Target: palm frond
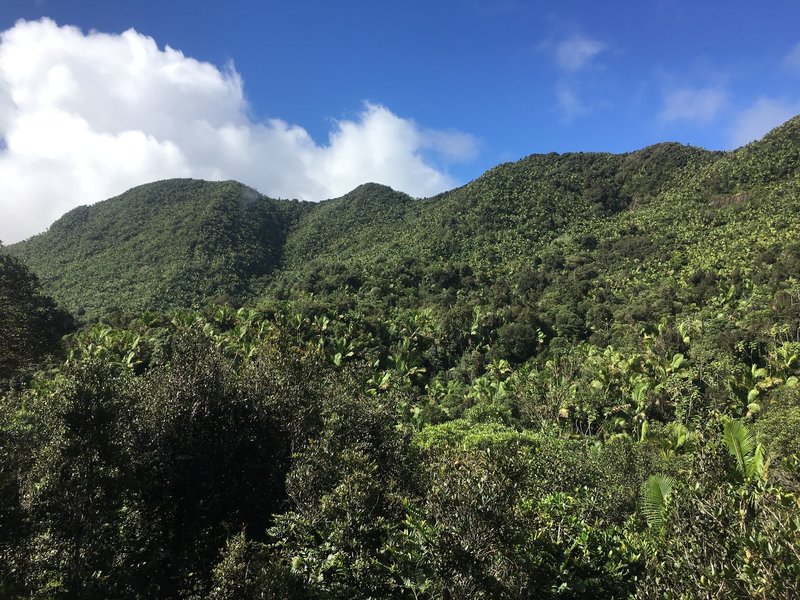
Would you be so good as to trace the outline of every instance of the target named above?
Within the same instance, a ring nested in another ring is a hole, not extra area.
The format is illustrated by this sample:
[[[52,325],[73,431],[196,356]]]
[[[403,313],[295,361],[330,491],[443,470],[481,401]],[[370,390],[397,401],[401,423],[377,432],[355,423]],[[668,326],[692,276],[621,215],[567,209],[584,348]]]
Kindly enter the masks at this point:
[[[730,420],[724,423],[723,439],[729,451],[735,458],[740,475],[746,479],[748,476],[748,464],[753,458],[756,445],[754,435],[747,426],[738,421]]]
[[[642,494],[642,511],[649,525],[655,529],[659,529],[663,526],[668,500],[674,486],[674,479],[668,475],[658,474],[649,477],[644,484]]]

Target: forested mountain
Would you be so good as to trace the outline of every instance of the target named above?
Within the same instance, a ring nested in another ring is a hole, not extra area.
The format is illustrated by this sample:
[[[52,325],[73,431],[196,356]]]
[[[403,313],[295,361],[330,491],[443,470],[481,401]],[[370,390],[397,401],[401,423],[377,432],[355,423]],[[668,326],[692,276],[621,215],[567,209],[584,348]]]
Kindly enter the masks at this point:
[[[47,232],[11,247],[11,251],[22,257],[40,277],[46,289],[73,311],[95,315],[117,309],[170,308],[232,296],[246,297],[258,288],[260,280],[271,273],[282,261],[287,230],[304,209],[301,203],[273,201],[236,182],[208,182],[193,180],[170,180],[140,186],[108,201],[72,210],[53,224]]]
[[[652,231],[674,235],[671,211],[683,211],[679,221],[702,225],[717,213],[726,214],[726,195],[738,197],[727,204],[763,206],[757,197],[767,192],[767,184],[785,180],[790,173],[775,168],[773,157],[792,165],[791,141],[797,127],[792,121],[762,141],[731,153],[714,153],[675,144],[662,144],[624,155],[595,154],[537,155],[493,169],[468,185],[431,199],[417,200],[383,186],[367,184],[340,198],[316,204],[272,200],[234,182],[212,183],[193,180],[175,180],[143,185],[109,201],[71,211],[44,233],[8,249],[23,258],[40,277],[46,289],[72,310],[94,316],[112,309],[137,310],[196,305],[224,297],[239,303],[261,294],[265,283],[278,279],[296,279],[338,263],[370,279],[377,261],[396,262],[420,261],[428,269],[434,264],[464,264],[477,271],[512,273],[552,248],[555,239],[568,248],[570,238],[596,233],[606,238],[627,236],[622,230],[632,223]],[[705,242],[686,230],[687,242]],[[675,254],[667,239],[663,251]]]
[[[94,316],[112,309],[135,310],[196,305],[223,296],[240,302],[258,295],[277,266],[293,274],[344,262],[363,271],[371,271],[375,260],[465,263],[475,268],[508,270],[562,233],[596,223],[652,197],[721,155],[675,144],[663,144],[626,155],[593,154],[535,155],[516,163],[499,166],[468,185],[428,200],[418,200],[380,185],[366,184],[337,199],[316,204],[272,200],[234,182],[213,183],[194,180],[174,180],[139,186],[114,199],[70,211],[43,233],[8,249],[23,258],[40,277],[47,290],[72,310]]]
[[[0,596],[15,598],[748,598],[798,598],[800,589],[800,116],[746,147],[725,153],[665,143],[623,155],[581,153],[537,155],[492,169],[473,182],[433,198],[417,199],[376,184],[364,184],[343,197],[315,204],[266,198],[235,182],[167,181],[141,186],[111,200],[70,212],[43,234],[4,250],[0,269],[4,345],[0,369]],[[77,315],[75,325],[46,293]]]

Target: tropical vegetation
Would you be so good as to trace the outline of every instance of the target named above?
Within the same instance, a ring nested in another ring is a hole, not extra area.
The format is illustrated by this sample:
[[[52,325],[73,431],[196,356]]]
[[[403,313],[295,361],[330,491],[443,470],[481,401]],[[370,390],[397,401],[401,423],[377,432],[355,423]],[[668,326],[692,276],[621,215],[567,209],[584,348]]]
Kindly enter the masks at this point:
[[[754,144],[726,153],[664,143],[629,154],[542,154],[497,167],[461,188],[421,201],[373,183],[321,204],[269,199],[235,182],[166,181],[141,186],[117,198],[68,213],[44,233],[0,253],[0,598],[800,598],[800,119],[796,117]]]

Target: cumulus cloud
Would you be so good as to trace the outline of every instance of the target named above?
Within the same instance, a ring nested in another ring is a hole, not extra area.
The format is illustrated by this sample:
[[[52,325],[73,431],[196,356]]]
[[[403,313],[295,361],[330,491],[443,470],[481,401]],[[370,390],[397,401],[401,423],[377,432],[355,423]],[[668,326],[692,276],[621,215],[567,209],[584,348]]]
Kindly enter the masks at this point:
[[[727,102],[727,94],[723,89],[715,87],[705,88],[687,88],[671,91],[666,95],[663,107],[659,115],[660,120],[671,122],[678,121],[686,121],[701,124],[713,121]]]
[[[325,143],[315,142],[304,128],[278,119],[255,122],[250,118],[242,79],[231,64],[223,69],[191,58],[170,47],[160,49],[154,40],[133,30],[117,35],[92,32],[86,34],[74,27],[60,27],[48,19],[35,22],[20,22],[0,35],[0,215],[0,239],[7,244],[41,231],[71,207],[104,199],[142,182],[172,177],[237,179],[271,196],[318,200],[341,195],[367,180],[383,183],[417,196],[432,195],[457,184],[438,164],[472,159],[477,151],[475,139],[466,133],[426,129],[378,104],[366,103],[355,118],[335,121]]]
[[[737,148],[762,137],[772,129],[786,121],[800,112],[800,102],[793,102],[782,99],[777,99],[765,97],[760,97],[754,103],[739,114],[732,129],[730,143],[732,148]]]
[[[559,68],[567,72],[573,72],[577,71],[588,64],[592,59],[606,49],[606,45],[599,41],[583,35],[574,34],[569,37],[554,45],[555,57]]]

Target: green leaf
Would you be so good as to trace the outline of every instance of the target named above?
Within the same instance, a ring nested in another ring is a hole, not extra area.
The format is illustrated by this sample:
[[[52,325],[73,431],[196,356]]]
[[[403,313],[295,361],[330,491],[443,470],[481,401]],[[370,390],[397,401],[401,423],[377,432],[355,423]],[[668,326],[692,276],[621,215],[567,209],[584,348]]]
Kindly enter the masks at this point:
[[[649,427],[648,421],[644,420],[641,425],[640,438],[640,442],[645,440],[646,438]]]
[[[756,442],[753,432],[745,425],[738,421],[731,420],[724,424],[724,441],[729,450],[736,460],[738,472],[743,481],[748,481],[756,478],[763,480],[766,475],[767,461],[762,444]]]
[[[667,475],[658,474],[651,476],[645,481],[642,492],[642,510],[649,526],[655,529],[659,529],[663,526],[666,513],[667,504],[675,483],[673,478]]]
[[[748,457],[751,457],[755,449],[755,441],[752,432],[744,425],[738,421],[730,420],[724,424],[723,440],[729,451],[734,457],[737,463],[738,469],[743,476],[746,474]]]

